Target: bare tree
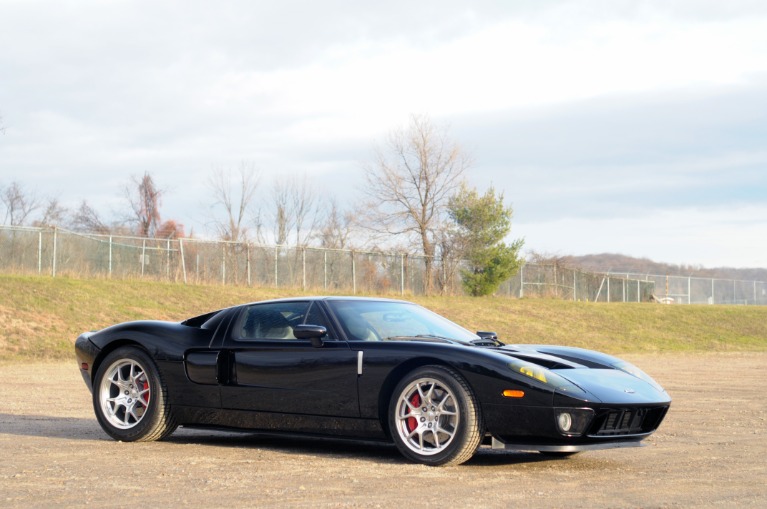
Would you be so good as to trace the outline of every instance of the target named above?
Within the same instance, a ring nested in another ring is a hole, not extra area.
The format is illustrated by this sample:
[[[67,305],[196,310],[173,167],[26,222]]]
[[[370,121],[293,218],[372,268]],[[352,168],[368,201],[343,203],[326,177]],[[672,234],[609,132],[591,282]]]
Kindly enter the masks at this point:
[[[17,226],[24,225],[27,221],[32,213],[39,207],[39,202],[33,193],[27,193],[21,184],[15,181],[0,192],[0,200],[5,207],[5,214],[4,223],[13,226]]]
[[[215,170],[208,183],[208,187],[212,192],[215,199],[214,207],[223,208],[225,216],[223,219],[214,217],[214,222],[219,238],[235,242],[247,240],[249,231],[246,223],[259,182],[260,174],[253,163],[242,162],[235,172],[230,169],[225,170],[221,169]]]
[[[109,233],[110,229],[108,225],[102,221],[97,212],[88,204],[84,199],[78,209],[73,212],[69,226],[73,231],[96,233]]]
[[[332,197],[329,201],[329,206],[325,216],[323,224],[320,226],[318,234],[320,245],[325,248],[336,249],[344,249],[348,247],[351,238],[354,219],[351,212],[343,212],[340,210],[336,200]]]
[[[50,198],[47,202],[42,216],[39,220],[35,221],[35,225],[40,226],[57,226],[66,222],[69,211],[59,203],[58,198]]]
[[[272,199],[274,204],[274,239],[276,244],[283,245],[287,243],[289,234],[293,227],[294,219],[291,213],[290,196],[289,186],[283,180],[276,180],[273,185]]]
[[[312,234],[316,229],[318,224],[317,195],[305,174],[302,180],[294,176],[276,180],[273,187],[274,215],[274,230],[275,242],[282,245],[288,243],[292,234],[296,246],[306,246]]]
[[[389,235],[407,234],[413,236],[425,258],[425,277],[427,294],[431,291],[433,266],[440,234],[445,218],[447,201],[462,181],[463,174],[471,163],[471,159],[458,144],[450,139],[446,128],[435,126],[427,116],[413,115],[407,129],[396,130],[389,134],[385,150],[377,149],[374,163],[365,168],[366,184],[365,192],[372,200],[366,207],[363,226],[377,233]]]
[[[137,224],[138,234],[144,237],[154,237],[161,222],[160,213],[161,197],[164,192],[157,188],[149,172],[145,172],[142,178],[131,177],[131,183],[125,187],[125,196],[130,206],[133,216],[128,220]]]

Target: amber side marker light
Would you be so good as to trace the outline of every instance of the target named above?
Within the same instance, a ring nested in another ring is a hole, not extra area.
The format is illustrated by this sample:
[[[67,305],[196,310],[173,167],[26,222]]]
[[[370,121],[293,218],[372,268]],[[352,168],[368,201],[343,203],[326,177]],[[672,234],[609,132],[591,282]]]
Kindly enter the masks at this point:
[[[502,393],[504,397],[515,398],[520,398],[524,397],[524,391],[518,390],[504,390],[503,393]]]

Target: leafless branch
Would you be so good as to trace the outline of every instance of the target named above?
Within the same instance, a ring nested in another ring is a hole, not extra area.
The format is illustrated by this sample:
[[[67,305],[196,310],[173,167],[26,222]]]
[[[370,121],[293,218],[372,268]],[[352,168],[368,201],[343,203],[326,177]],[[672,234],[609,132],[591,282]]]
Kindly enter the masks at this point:
[[[5,215],[4,224],[15,226],[24,225],[27,221],[32,213],[39,207],[39,201],[33,193],[28,193],[19,182],[14,181],[7,187],[0,192],[0,201],[5,207]]]
[[[255,197],[260,178],[260,173],[253,163],[242,161],[236,171],[220,169],[215,170],[208,182],[208,186],[212,193],[215,200],[213,207],[224,208],[225,219],[213,219],[220,239],[234,241],[243,241],[248,239],[249,230],[247,226],[247,219]]]

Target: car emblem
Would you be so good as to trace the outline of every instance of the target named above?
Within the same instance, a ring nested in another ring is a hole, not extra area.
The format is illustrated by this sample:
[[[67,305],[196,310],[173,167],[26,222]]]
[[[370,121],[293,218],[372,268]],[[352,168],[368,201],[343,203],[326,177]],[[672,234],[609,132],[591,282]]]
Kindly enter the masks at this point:
[[[635,392],[635,390],[631,388],[628,388],[624,389],[624,392],[628,394],[634,394]]]

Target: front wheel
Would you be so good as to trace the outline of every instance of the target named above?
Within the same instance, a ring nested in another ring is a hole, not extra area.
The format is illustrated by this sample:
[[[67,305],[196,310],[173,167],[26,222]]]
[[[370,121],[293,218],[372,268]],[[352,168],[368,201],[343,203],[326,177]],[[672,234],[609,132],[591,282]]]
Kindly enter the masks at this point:
[[[176,426],[171,413],[167,398],[167,389],[154,361],[142,350],[130,347],[122,347],[109,354],[100,365],[94,381],[93,404],[97,419],[103,430],[113,438],[120,441],[150,441],[162,439],[174,431]]]
[[[483,434],[483,425],[479,406],[469,385],[457,371],[444,366],[424,366],[411,372],[400,381],[393,392],[389,407],[389,427],[394,443],[402,454],[413,461],[432,466],[455,465],[465,462],[473,456],[481,441]]]

